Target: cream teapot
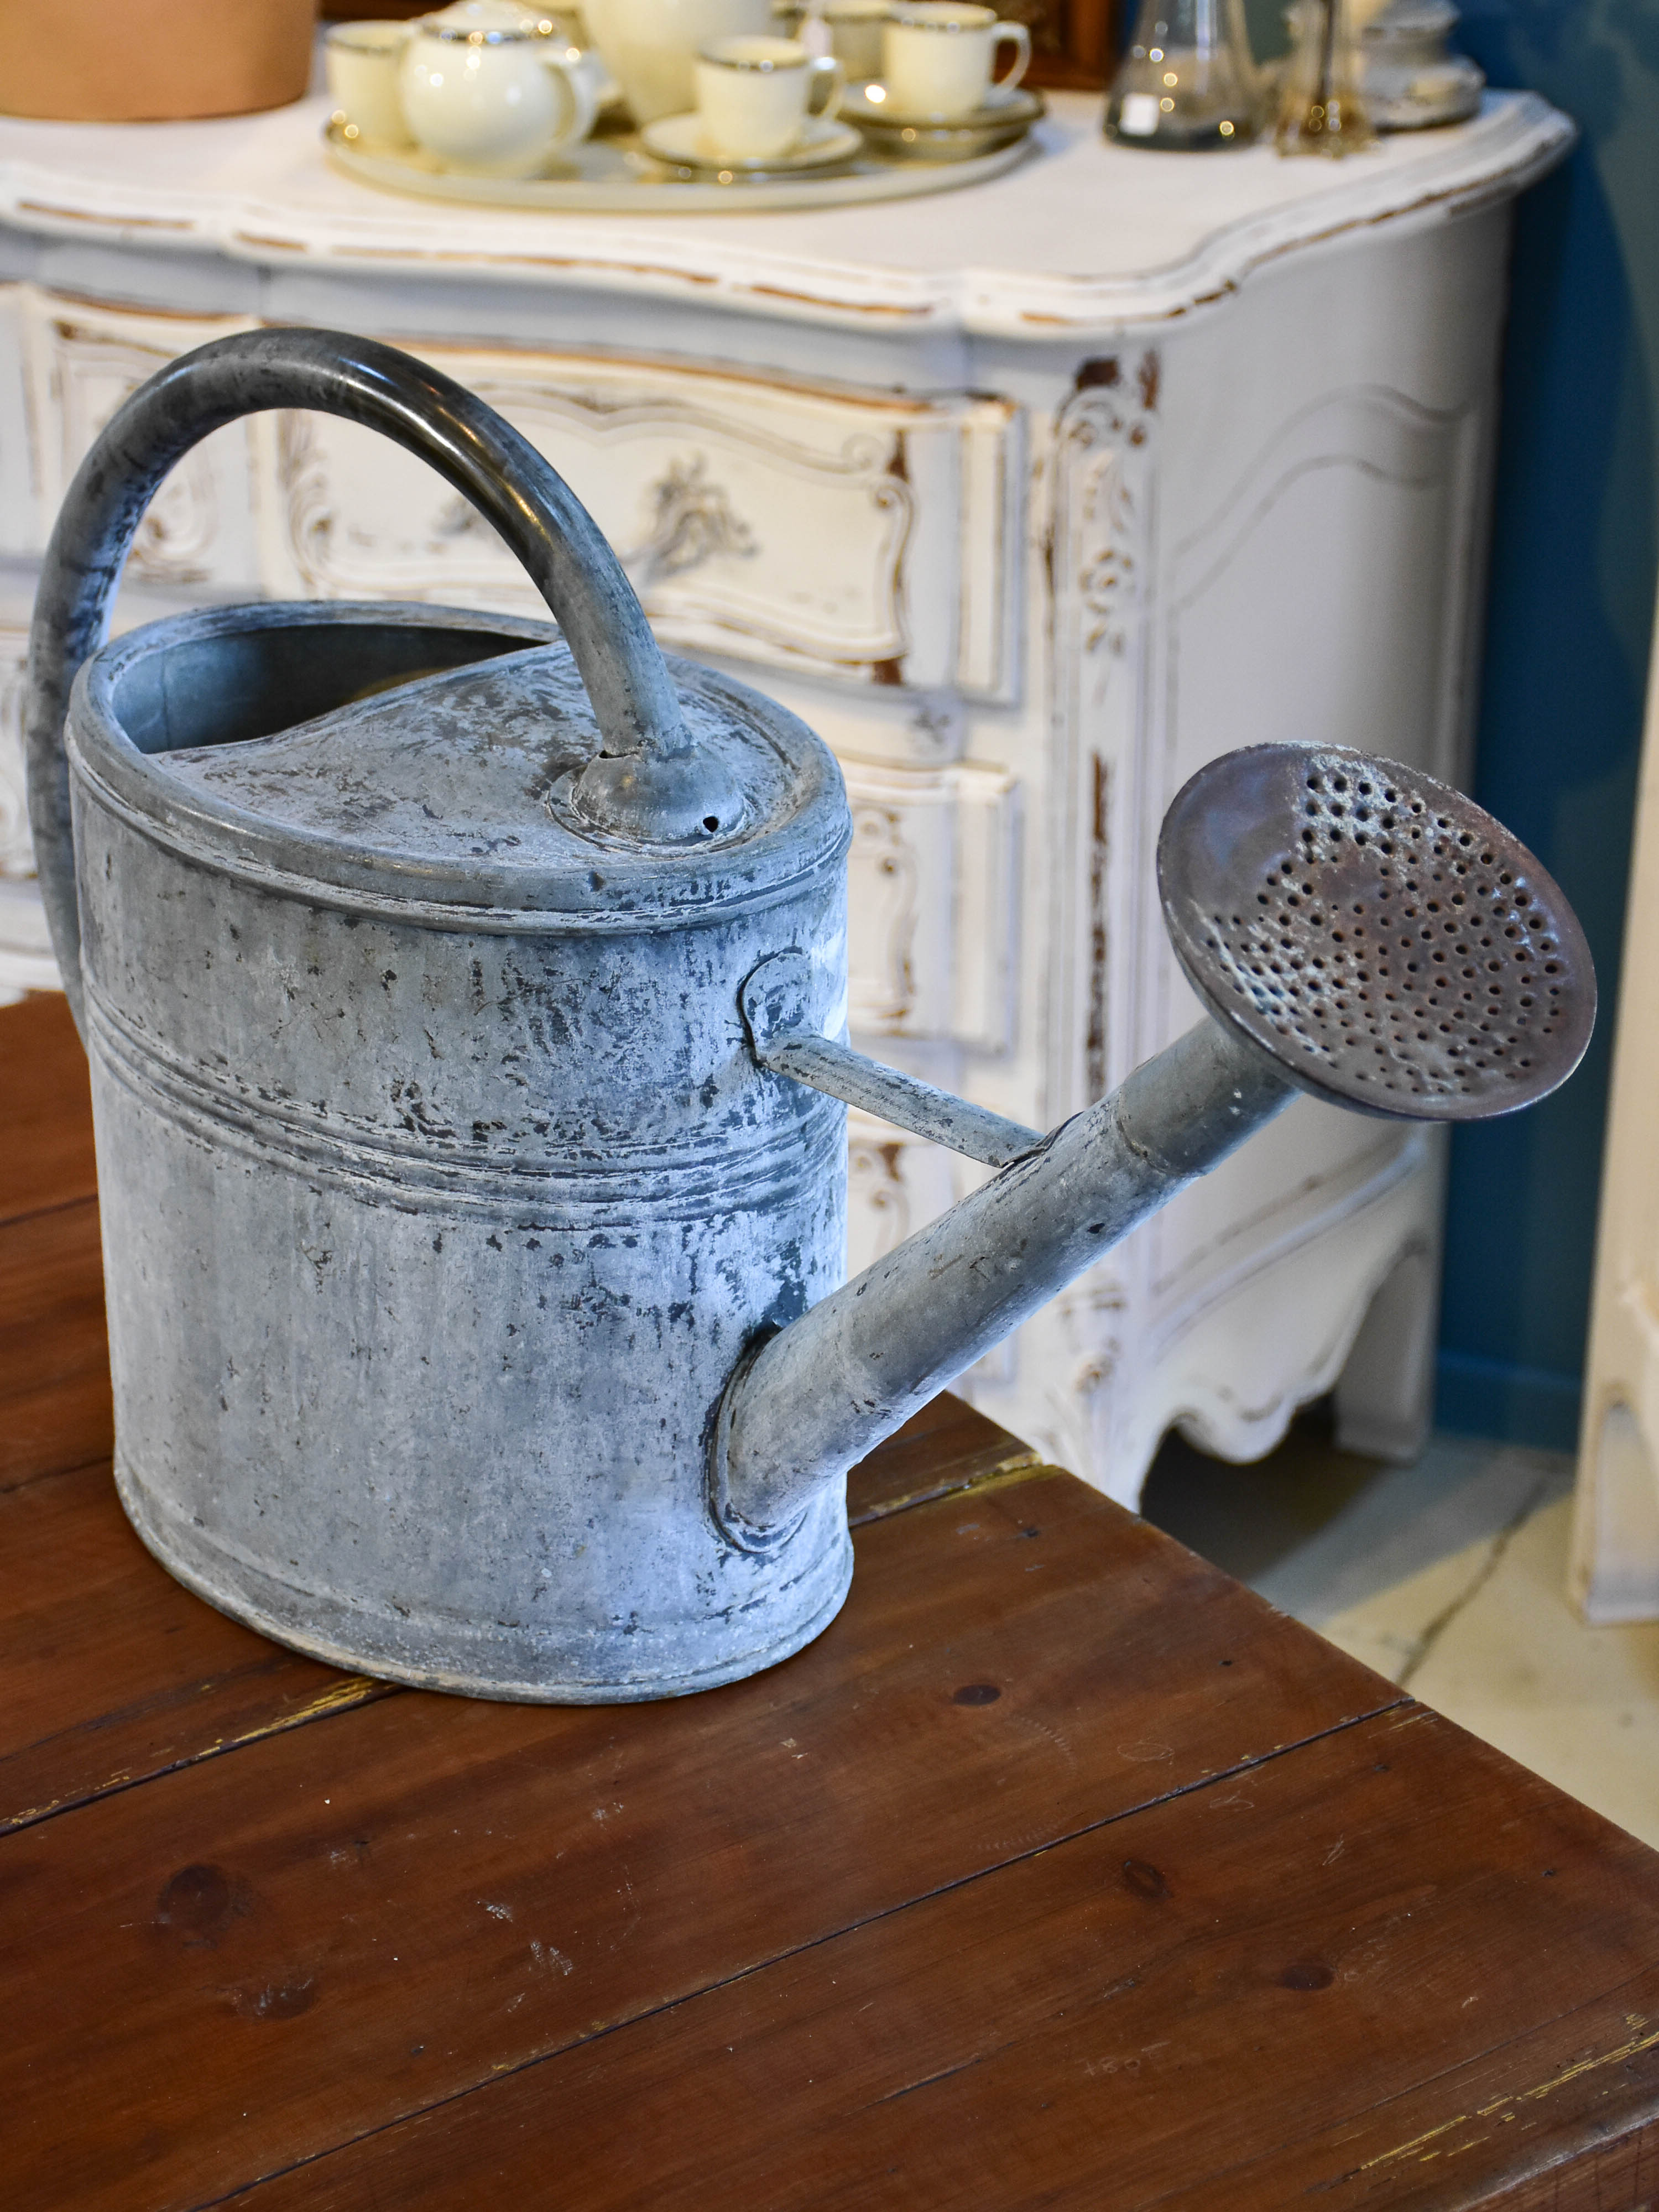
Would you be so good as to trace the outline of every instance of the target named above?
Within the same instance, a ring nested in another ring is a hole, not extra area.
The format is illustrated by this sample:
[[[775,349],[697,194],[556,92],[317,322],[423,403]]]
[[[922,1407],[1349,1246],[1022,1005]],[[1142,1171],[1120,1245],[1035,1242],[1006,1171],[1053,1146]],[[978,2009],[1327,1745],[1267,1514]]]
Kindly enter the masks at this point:
[[[403,113],[415,140],[448,165],[484,175],[516,178],[536,176],[586,137],[592,129],[605,79],[595,58],[575,45],[556,14],[520,6],[518,0],[456,0],[454,4],[411,24],[397,76]]]

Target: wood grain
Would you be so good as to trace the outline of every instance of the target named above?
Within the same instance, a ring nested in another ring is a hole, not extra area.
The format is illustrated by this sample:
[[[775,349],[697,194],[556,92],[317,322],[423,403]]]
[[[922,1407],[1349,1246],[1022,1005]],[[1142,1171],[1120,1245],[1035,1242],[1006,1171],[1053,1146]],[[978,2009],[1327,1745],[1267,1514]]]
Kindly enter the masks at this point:
[[[855,1528],[877,1517],[1029,1471],[1039,1464],[1038,1455],[1013,1435],[950,1394],[945,1392],[925,1406],[883,1446],[852,1470],[848,1478],[848,1516]]]
[[[31,1823],[76,1803],[126,1789],[150,1776],[390,1692],[387,1687],[303,1658],[239,1626],[191,1595],[149,1558],[122,1514],[107,1467],[100,1464],[39,1480],[0,1498],[0,1831]]]
[[[86,1058],[61,994],[36,994],[0,1011],[0,1224],[20,1215],[94,1195],[96,1186]]]
[[[107,1457],[112,1448],[112,1419],[96,1200],[82,1198],[0,1224],[0,1492],[59,1470]]]
[[[107,1456],[112,1443],[89,1086],[84,1054],[61,995],[40,994],[0,1009],[0,1492],[46,1474]]]
[[[1515,2183],[1468,2201],[1466,2212],[1653,2212],[1659,2201],[1659,2119],[1624,2126],[1622,2114],[1598,2112],[1589,2117],[1576,2111],[1557,2129],[1559,2154],[1551,2164]],[[1602,2126],[1610,2130],[1604,2141],[1599,2138]]]
[[[1252,1771],[1110,1822],[495,2083],[232,2200],[248,2212],[336,2212],[374,2203],[417,2212],[465,2212],[482,2183],[512,2203],[556,2177],[558,2201],[597,2212],[652,2206],[832,2212],[877,2205],[1281,2212],[1288,2204],[1474,2206],[1534,2160],[1555,2116],[1551,2097],[1611,2075],[1625,2103],[1652,2112],[1659,2090],[1659,1909],[1649,1852],[1435,1717],[1415,1709],[1359,1723]]]
[[[106,1464],[97,1463],[0,1495],[0,1830],[28,1823],[167,1770],[394,1692],[392,1686],[340,1672],[277,1646],[203,1604],[158,1566],[133,1534],[119,1506]],[[917,1480],[917,1452],[938,1453],[937,1495],[1006,1476],[1010,1461],[1030,1464],[1033,1455],[1005,1431],[955,1399],[943,1398],[919,1414],[890,1447],[854,1471],[854,1484],[871,1519],[900,1510]],[[3,1401],[9,1340],[0,1335],[0,1401]]]
[[[7,2154],[11,2203],[125,2207],[193,2203],[925,1896],[1394,1701],[1391,1686],[1322,1649],[1222,1576],[1067,1478],[1045,1477],[879,1520],[860,1532],[854,1596],[824,1637],[781,1668],[691,1701],[609,1709],[507,1708],[409,1692],[179,1771],[6,1838],[0,1888],[0,2098],[20,2113]],[[99,2129],[66,2148],[51,2121],[89,2077],[98,2081]]]

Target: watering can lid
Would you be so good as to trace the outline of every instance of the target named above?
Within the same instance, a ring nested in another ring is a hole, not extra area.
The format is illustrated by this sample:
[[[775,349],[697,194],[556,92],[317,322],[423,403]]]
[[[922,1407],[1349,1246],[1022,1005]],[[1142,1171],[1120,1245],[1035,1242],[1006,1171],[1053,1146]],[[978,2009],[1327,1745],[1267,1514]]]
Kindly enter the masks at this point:
[[[674,658],[669,662],[690,732],[722,788],[739,793],[741,806],[697,843],[653,844],[585,822],[571,787],[600,746],[599,731],[568,650],[547,625],[427,607],[379,605],[222,608],[153,623],[108,646],[82,670],[70,715],[70,750],[78,775],[161,842],[211,866],[328,904],[442,927],[519,929],[680,924],[772,897],[846,848],[851,829],[840,772],[828,748],[794,715],[733,679]],[[548,641],[410,680],[263,736],[195,744],[185,695],[210,696],[192,712],[212,726],[212,659],[300,623],[392,629]],[[193,687],[187,676],[192,653],[202,662]]]

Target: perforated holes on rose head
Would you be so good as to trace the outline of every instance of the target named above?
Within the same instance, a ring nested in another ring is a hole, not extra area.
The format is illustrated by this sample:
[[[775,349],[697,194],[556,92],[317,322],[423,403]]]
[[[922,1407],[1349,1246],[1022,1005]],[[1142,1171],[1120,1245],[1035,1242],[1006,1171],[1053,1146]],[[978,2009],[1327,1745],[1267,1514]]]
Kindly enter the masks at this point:
[[[1181,964],[1210,1013],[1268,1052],[1302,1089],[1350,1108],[1404,1119],[1458,1120],[1493,1116],[1533,1103],[1557,1087],[1576,1067],[1589,1039],[1595,1008],[1595,972],[1581,928],[1558,886],[1521,843],[1472,801],[1413,769],[1337,748],[1279,745],[1244,748],[1211,762],[1176,794],[1159,836],[1158,873],[1167,927]]]

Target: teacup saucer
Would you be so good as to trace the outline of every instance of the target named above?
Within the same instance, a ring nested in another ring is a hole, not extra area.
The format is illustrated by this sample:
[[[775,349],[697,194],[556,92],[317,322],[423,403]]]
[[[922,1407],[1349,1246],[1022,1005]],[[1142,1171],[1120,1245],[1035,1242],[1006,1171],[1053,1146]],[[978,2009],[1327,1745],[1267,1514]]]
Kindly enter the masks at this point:
[[[663,118],[644,126],[640,134],[642,145],[657,161],[695,170],[740,174],[796,173],[832,166],[849,160],[861,150],[862,142],[859,131],[846,123],[827,116],[810,117],[803,125],[799,143],[787,152],[760,157],[733,157],[715,153],[703,143],[703,117],[694,112]]]
[[[890,160],[954,161],[969,159],[991,152],[1020,137],[1047,112],[1041,94],[1023,85],[993,90],[981,106],[964,116],[948,118],[900,113],[888,106],[883,83],[849,85],[837,111],[842,119],[859,127],[874,152]]]

